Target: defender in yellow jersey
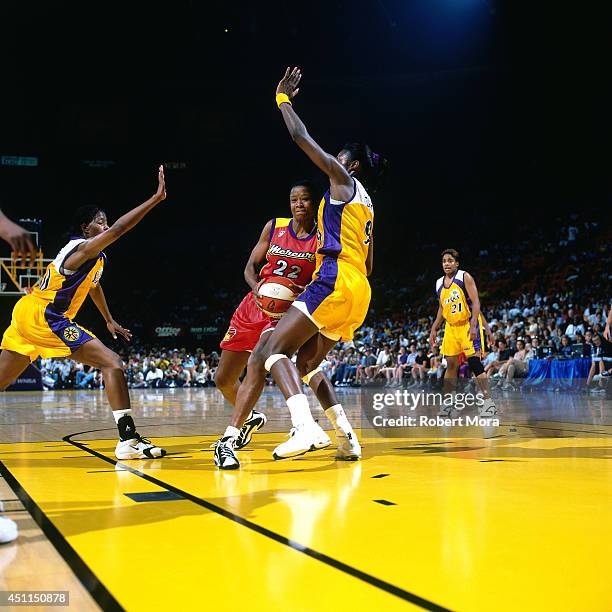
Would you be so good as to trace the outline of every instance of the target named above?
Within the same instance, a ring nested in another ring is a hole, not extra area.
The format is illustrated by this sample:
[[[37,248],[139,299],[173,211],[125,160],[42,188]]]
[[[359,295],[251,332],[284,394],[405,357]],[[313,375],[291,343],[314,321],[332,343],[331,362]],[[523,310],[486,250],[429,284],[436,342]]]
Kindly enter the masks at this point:
[[[360,445],[331,385],[318,366],[337,341],[352,339],[354,331],[363,323],[368,309],[371,291],[367,278],[373,267],[373,205],[364,185],[371,187],[384,171],[387,162],[366,145],[354,143],[345,146],[336,157],[327,153],[315,142],[294,110],[291,101],[297,94],[302,72],[297,68],[288,68],[277,87],[276,102],[292,139],[329,178],[330,186],[321,203],[318,218],[317,265],[313,279],[280,321],[265,345],[256,347],[248,361],[247,377],[259,377],[264,370],[271,372],[286,400],[294,426],[290,439],[276,448],[273,453],[275,459],[294,457],[330,445],[329,437],[314,420],[302,388],[302,380],[311,386],[335,429],[338,445],[337,458],[355,460],[361,457]],[[252,409],[253,395],[247,392],[249,385],[243,383],[237,395],[236,410]],[[224,454],[232,465],[237,462],[233,453],[232,431],[227,431],[220,443]],[[289,359],[298,351],[296,366]]]
[[[87,295],[103,291],[99,285],[106,257],[103,251],[77,270],[70,270],[64,267],[64,263],[86,238],[72,238],[47,268],[43,276],[33,289],[32,293],[21,298],[14,307],[11,324],[4,334],[1,348],[26,356],[32,361],[38,358],[69,357],[80,347],[95,338],[94,334],[72,321]]]
[[[91,333],[73,320],[86,297],[90,295],[106,322],[108,329],[115,339],[118,334],[130,341],[131,333],[116,322],[110,314],[100,282],[106,257],[102,249],[110,245],[135,225],[166,196],[163,168],[159,167],[158,189],[153,197],[124,215],[109,228],[105,212],[94,206],[84,206],[76,212],[72,230],[73,236],[47,268],[31,294],[22,297],[14,307],[11,324],[3,336],[0,357],[0,390],[4,390],[38,357],[68,357],[101,370],[104,378],[105,388],[119,432],[120,439],[114,451],[118,459],[139,459],[161,457],[166,452],[138,434],[131,413],[130,401],[121,358],[103,344]]]
[[[496,415],[495,404],[491,398],[488,382],[481,359],[484,355],[485,347],[484,333],[486,328],[490,343],[493,344],[493,337],[486,321],[481,315],[479,297],[474,279],[469,273],[459,269],[459,253],[453,249],[446,249],[442,254],[442,265],[445,275],[436,281],[436,291],[439,301],[438,312],[430,333],[429,341],[432,349],[435,345],[437,332],[442,320],[446,321],[442,345],[440,350],[446,359],[447,365],[444,380],[445,392],[452,392],[456,389],[459,356],[463,352],[468,358],[468,363],[484,397],[484,403],[479,408],[479,415],[487,417]],[[450,416],[453,406],[445,405],[441,411],[442,416]]]

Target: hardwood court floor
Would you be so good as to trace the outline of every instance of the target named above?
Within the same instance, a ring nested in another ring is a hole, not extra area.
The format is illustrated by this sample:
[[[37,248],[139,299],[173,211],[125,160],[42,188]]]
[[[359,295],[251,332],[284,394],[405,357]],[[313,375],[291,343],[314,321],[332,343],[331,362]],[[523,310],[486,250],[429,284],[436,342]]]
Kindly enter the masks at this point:
[[[417,432],[407,438],[385,438],[363,428],[364,459],[357,463],[335,462],[333,447],[292,460],[274,462],[270,451],[284,439],[289,426],[277,390],[266,391],[259,405],[270,417],[268,424],[239,455],[243,470],[222,473],[214,467],[210,445],[224,429],[229,412],[214,389],[194,390],[132,391],[138,429],[166,447],[170,455],[157,461],[114,461],[115,430],[103,392],[4,393],[0,398],[0,493],[8,512],[21,526],[19,541],[0,547],[0,589],[70,589],[73,609],[95,609],[94,600],[104,609],[151,610],[186,610],[223,605],[260,610],[414,609],[443,610],[611,610],[612,603],[607,562],[612,540],[611,484],[612,429],[610,401],[548,396],[523,399],[518,393],[503,400],[502,425],[494,432],[475,427],[460,436]],[[359,393],[347,391],[341,399],[357,423]],[[32,513],[43,533],[26,511],[19,511],[22,504]]]

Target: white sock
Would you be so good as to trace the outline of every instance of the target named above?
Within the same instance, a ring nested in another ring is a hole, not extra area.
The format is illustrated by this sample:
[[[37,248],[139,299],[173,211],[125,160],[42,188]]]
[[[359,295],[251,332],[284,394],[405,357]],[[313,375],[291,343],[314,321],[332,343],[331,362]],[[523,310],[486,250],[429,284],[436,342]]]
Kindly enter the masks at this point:
[[[342,407],[341,404],[337,404],[325,410],[326,415],[332,424],[337,434],[347,437],[348,432],[355,436],[354,432]]]
[[[131,409],[125,409],[121,410],[113,410],[112,412],[116,423],[118,423],[120,419],[124,416],[129,415],[131,416]]]
[[[226,428],[225,432],[222,437],[224,438],[229,437],[233,438],[237,438],[241,430],[231,425]]]
[[[301,393],[302,394],[297,394],[287,399],[286,402],[291,414],[292,426],[297,427],[314,421],[309,407],[308,400],[305,394]]]

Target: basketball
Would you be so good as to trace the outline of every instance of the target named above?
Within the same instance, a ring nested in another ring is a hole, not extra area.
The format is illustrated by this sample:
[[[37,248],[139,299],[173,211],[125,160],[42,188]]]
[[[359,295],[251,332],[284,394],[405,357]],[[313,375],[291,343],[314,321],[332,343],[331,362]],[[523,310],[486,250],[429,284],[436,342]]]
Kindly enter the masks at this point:
[[[275,319],[280,319],[289,308],[297,296],[292,289],[293,282],[288,279],[283,277],[279,277],[268,280],[260,285],[258,292],[261,296],[261,308],[265,314]]]

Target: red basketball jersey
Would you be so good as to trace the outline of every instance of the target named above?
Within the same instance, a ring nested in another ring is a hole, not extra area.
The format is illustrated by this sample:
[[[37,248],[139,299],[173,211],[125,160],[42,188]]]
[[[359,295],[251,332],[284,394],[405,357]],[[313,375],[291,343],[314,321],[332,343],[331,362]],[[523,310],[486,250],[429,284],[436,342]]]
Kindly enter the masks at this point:
[[[292,227],[292,218],[275,218],[273,222],[270,237],[270,246],[266,255],[267,262],[260,272],[260,279],[272,278],[276,275],[286,277],[298,285],[304,286],[311,282],[315,267],[315,255],[317,247],[316,232],[316,226],[310,234],[303,238],[298,238],[295,234]]]

